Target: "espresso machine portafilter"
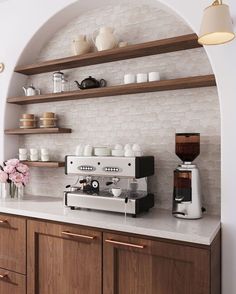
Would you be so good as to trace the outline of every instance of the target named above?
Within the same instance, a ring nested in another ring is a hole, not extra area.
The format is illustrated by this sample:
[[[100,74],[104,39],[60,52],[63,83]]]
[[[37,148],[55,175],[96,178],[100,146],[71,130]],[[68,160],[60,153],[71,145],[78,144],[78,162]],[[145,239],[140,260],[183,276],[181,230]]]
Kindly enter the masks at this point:
[[[154,206],[154,196],[152,193],[148,193],[147,184],[147,177],[148,177],[154,174],[154,156],[126,157],[101,157],[95,156],[87,157],[73,156],[66,156],[66,164],[65,173],[68,175],[73,175],[78,177],[77,183],[77,187],[64,192],[64,204],[72,209],[88,209],[124,213],[134,216],[142,212],[147,211]],[[111,188],[109,187],[117,187],[122,185],[122,193],[117,198],[110,192]]]

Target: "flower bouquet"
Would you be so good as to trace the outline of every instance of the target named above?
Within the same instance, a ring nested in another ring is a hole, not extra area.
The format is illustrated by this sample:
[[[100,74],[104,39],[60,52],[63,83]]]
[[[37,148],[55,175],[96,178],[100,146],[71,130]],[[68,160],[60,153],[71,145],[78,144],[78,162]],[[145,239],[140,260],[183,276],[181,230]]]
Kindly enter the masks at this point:
[[[6,196],[10,196],[12,198],[18,198],[19,196],[20,191],[22,191],[24,186],[29,183],[29,170],[28,166],[22,163],[17,159],[11,159],[5,162],[4,162],[3,166],[0,166],[0,183],[6,184],[4,185],[9,187],[7,188],[9,189],[5,189],[7,195],[3,195],[6,197]]]

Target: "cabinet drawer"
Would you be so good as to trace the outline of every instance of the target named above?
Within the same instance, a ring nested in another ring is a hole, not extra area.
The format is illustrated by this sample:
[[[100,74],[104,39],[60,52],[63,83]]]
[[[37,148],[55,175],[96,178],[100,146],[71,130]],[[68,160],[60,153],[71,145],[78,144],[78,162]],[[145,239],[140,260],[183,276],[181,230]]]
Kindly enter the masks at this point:
[[[89,294],[101,294],[102,284],[102,233],[94,230],[86,229],[76,226],[65,225],[36,221],[28,221],[27,229],[28,237],[28,253],[27,264],[28,272],[27,294],[70,294],[74,293]]]
[[[0,293],[5,294],[26,294],[26,276],[21,274],[14,273],[0,268]]]
[[[161,241],[157,241],[114,234],[104,233],[103,258],[103,266],[104,270],[103,279],[103,294],[131,294],[129,293],[142,294],[206,294],[210,294],[210,258],[209,251],[205,249],[192,247],[186,245],[182,245]]]
[[[0,214],[0,268],[4,268],[12,271],[24,274],[26,273],[26,219],[23,218]]]

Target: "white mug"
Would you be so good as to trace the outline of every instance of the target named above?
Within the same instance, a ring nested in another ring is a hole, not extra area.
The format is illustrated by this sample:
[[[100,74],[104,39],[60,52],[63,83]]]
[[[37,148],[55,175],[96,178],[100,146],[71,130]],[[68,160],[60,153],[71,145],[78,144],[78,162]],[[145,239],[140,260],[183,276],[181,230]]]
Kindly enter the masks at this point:
[[[142,83],[147,82],[148,78],[146,73],[138,73],[136,77],[137,83]]]
[[[24,155],[26,155],[28,151],[27,150],[26,148],[19,148],[19,154]]]
[[[114,188],[111,188],[111,191],[114,197],[119,197],[121,195],[122,191],[122,189],[118,187]]]
[[[160,73],[158,72],[151,72],[148,74],[148,78],[149,82],[155,81],[159,81],[160,79]]]
[[[34,155],[38,156],[38,150],[35,148],[30,148],[30,155]]]
[[[30,154],[30,161],[38,161],[39,160],[38,155],[39,154]]]
[[[125,74],[124,77],[124,84],[128,84],[135,83],[136,82],[136,78],[134,74]]]
[[[47,161],[51,161],[49,159],[49,155],[47,154],[41,154],[41,161],[46,162]]]
[[[41,148],[41,155],[48,155],[49,154],[49,150],[45,148]]]
[[[83,156],[84,154],[84,146],[81,144],[79,144],[76,148],[75,154],[78,156]]]
[[[92,156],[93,151],[93,147],[90,145],[86,145],[84,149],[84,156],[88,157],[91,156]]]
[[[22,161],[27,161],[27,154],[23,154],[19,153],[19,160]]]

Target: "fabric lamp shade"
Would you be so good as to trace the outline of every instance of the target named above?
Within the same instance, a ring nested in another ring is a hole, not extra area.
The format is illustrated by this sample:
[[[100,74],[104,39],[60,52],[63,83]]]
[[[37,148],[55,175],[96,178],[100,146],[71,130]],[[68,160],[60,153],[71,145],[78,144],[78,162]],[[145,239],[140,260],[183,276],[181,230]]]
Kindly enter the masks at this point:
[[[221,4],[217,1],[210,6],[205,9],[202,21],[199,35],[198,42],[203,45],[216,45],[226,43],[234,39],[235,35],[233,28],[233,24],[230,16],[229,5]]]

